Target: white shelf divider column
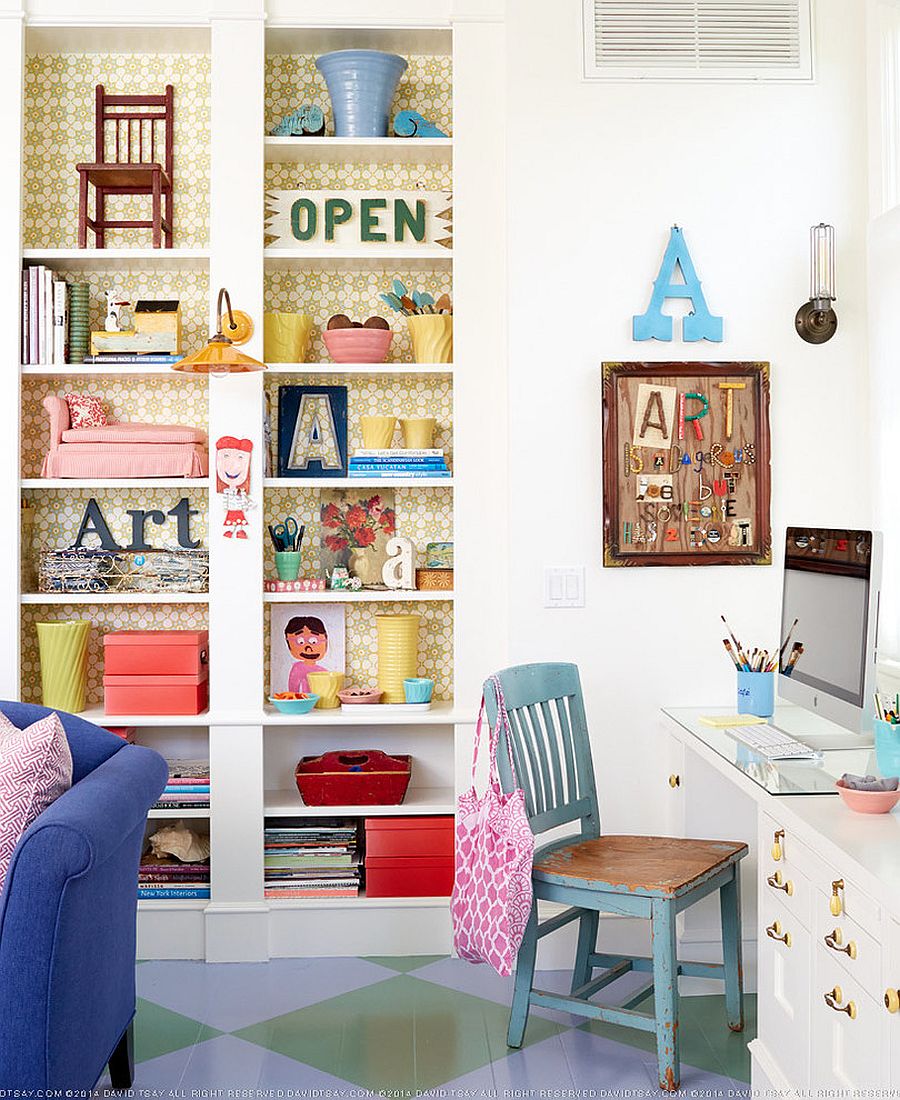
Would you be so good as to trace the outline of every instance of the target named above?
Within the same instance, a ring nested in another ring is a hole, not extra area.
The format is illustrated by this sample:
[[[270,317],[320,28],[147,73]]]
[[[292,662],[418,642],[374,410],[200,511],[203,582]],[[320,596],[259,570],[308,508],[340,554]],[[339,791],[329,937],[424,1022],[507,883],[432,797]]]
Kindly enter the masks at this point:
[[[263,375],[250,373],[210,379],[209,420],[211,478],[210,499],[210,640],[211,708],[215,714],[260,710],[263,684],[262,532],[263,526]],[[232,14],[225,1],[211,19],[211,71],[210,291],[212,324],[218,288],[227,286],[234,307],[248,312],[256,325],[254,337],[243,349],[259,359],[262,355],[263,269],[263,97],[265,57],[263,12]],[[206,910],[206,957],[208,961],[256,961],[268,959],[267,907],[263,900],[263,726],[216,724],[209,729],[211,777],[211,901]],[[247,511],[246,539],[224,537],[224,513],[215,480],[216,441],[226,435],[253,442],[249,495],[255,507]]]

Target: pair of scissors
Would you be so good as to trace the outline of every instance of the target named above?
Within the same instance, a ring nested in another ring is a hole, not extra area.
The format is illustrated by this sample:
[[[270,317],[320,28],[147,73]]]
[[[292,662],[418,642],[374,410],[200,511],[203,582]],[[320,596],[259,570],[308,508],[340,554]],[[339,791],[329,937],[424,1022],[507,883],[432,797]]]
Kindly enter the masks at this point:
[[[276,549],[283,551],[296,551],[299,547],[299,543],[302,536],[302,530],[293,516],[287,516],[282,523],[278,523],[273,527],[269,525],[269,531]]]

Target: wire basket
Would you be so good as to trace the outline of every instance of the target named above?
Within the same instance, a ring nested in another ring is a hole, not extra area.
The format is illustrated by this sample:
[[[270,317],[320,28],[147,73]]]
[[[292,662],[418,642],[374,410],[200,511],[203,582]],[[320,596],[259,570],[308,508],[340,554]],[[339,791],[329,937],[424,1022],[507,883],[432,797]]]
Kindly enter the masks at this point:
[[[209,553],[207,549],[169,549],[134,552],[84,548],[39,551],[38,576],[38,592],[72,594],[102,592],[139,593],[208,593],[209,571]]]

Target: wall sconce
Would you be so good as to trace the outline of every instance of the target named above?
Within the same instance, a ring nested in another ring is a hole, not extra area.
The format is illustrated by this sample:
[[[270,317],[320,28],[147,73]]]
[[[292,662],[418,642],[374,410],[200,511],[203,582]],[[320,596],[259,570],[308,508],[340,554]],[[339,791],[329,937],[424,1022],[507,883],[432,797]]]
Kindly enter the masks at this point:
[[[820,223],[810,229],[810,275],[811,279],[810,300],[799,308],[795,318],[795,326],[800,337],[809,343],[820,344],[828,341],[835,333],[837,326],[837,318],[831,304],[835,299],[834,226]]]
[[[225,288],[221,288],[218,294],[216,313],[217,317],[217,330],[205,347],[172,365],[173,370],[189,373],[210,374],[215,376],[264,370],[265,364],[239,351],[235,345],[244,343],[252,336],[253,324],[249,316],[241,311],[232,309],[229,294]],[[227,308],[229,337],[223,333],[223,298]]]

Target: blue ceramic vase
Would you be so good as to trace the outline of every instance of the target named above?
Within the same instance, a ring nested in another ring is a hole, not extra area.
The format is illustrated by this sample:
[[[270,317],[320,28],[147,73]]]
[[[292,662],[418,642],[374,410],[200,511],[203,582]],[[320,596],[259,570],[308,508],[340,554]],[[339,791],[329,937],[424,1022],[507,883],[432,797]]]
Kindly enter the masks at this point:
[[[332,104],[335,137],[387,137],[390,110],[399,80],[407,66],[406,60],[400,56],[375,50],[339,50],[317,57],[316,65],[325,78]]]

